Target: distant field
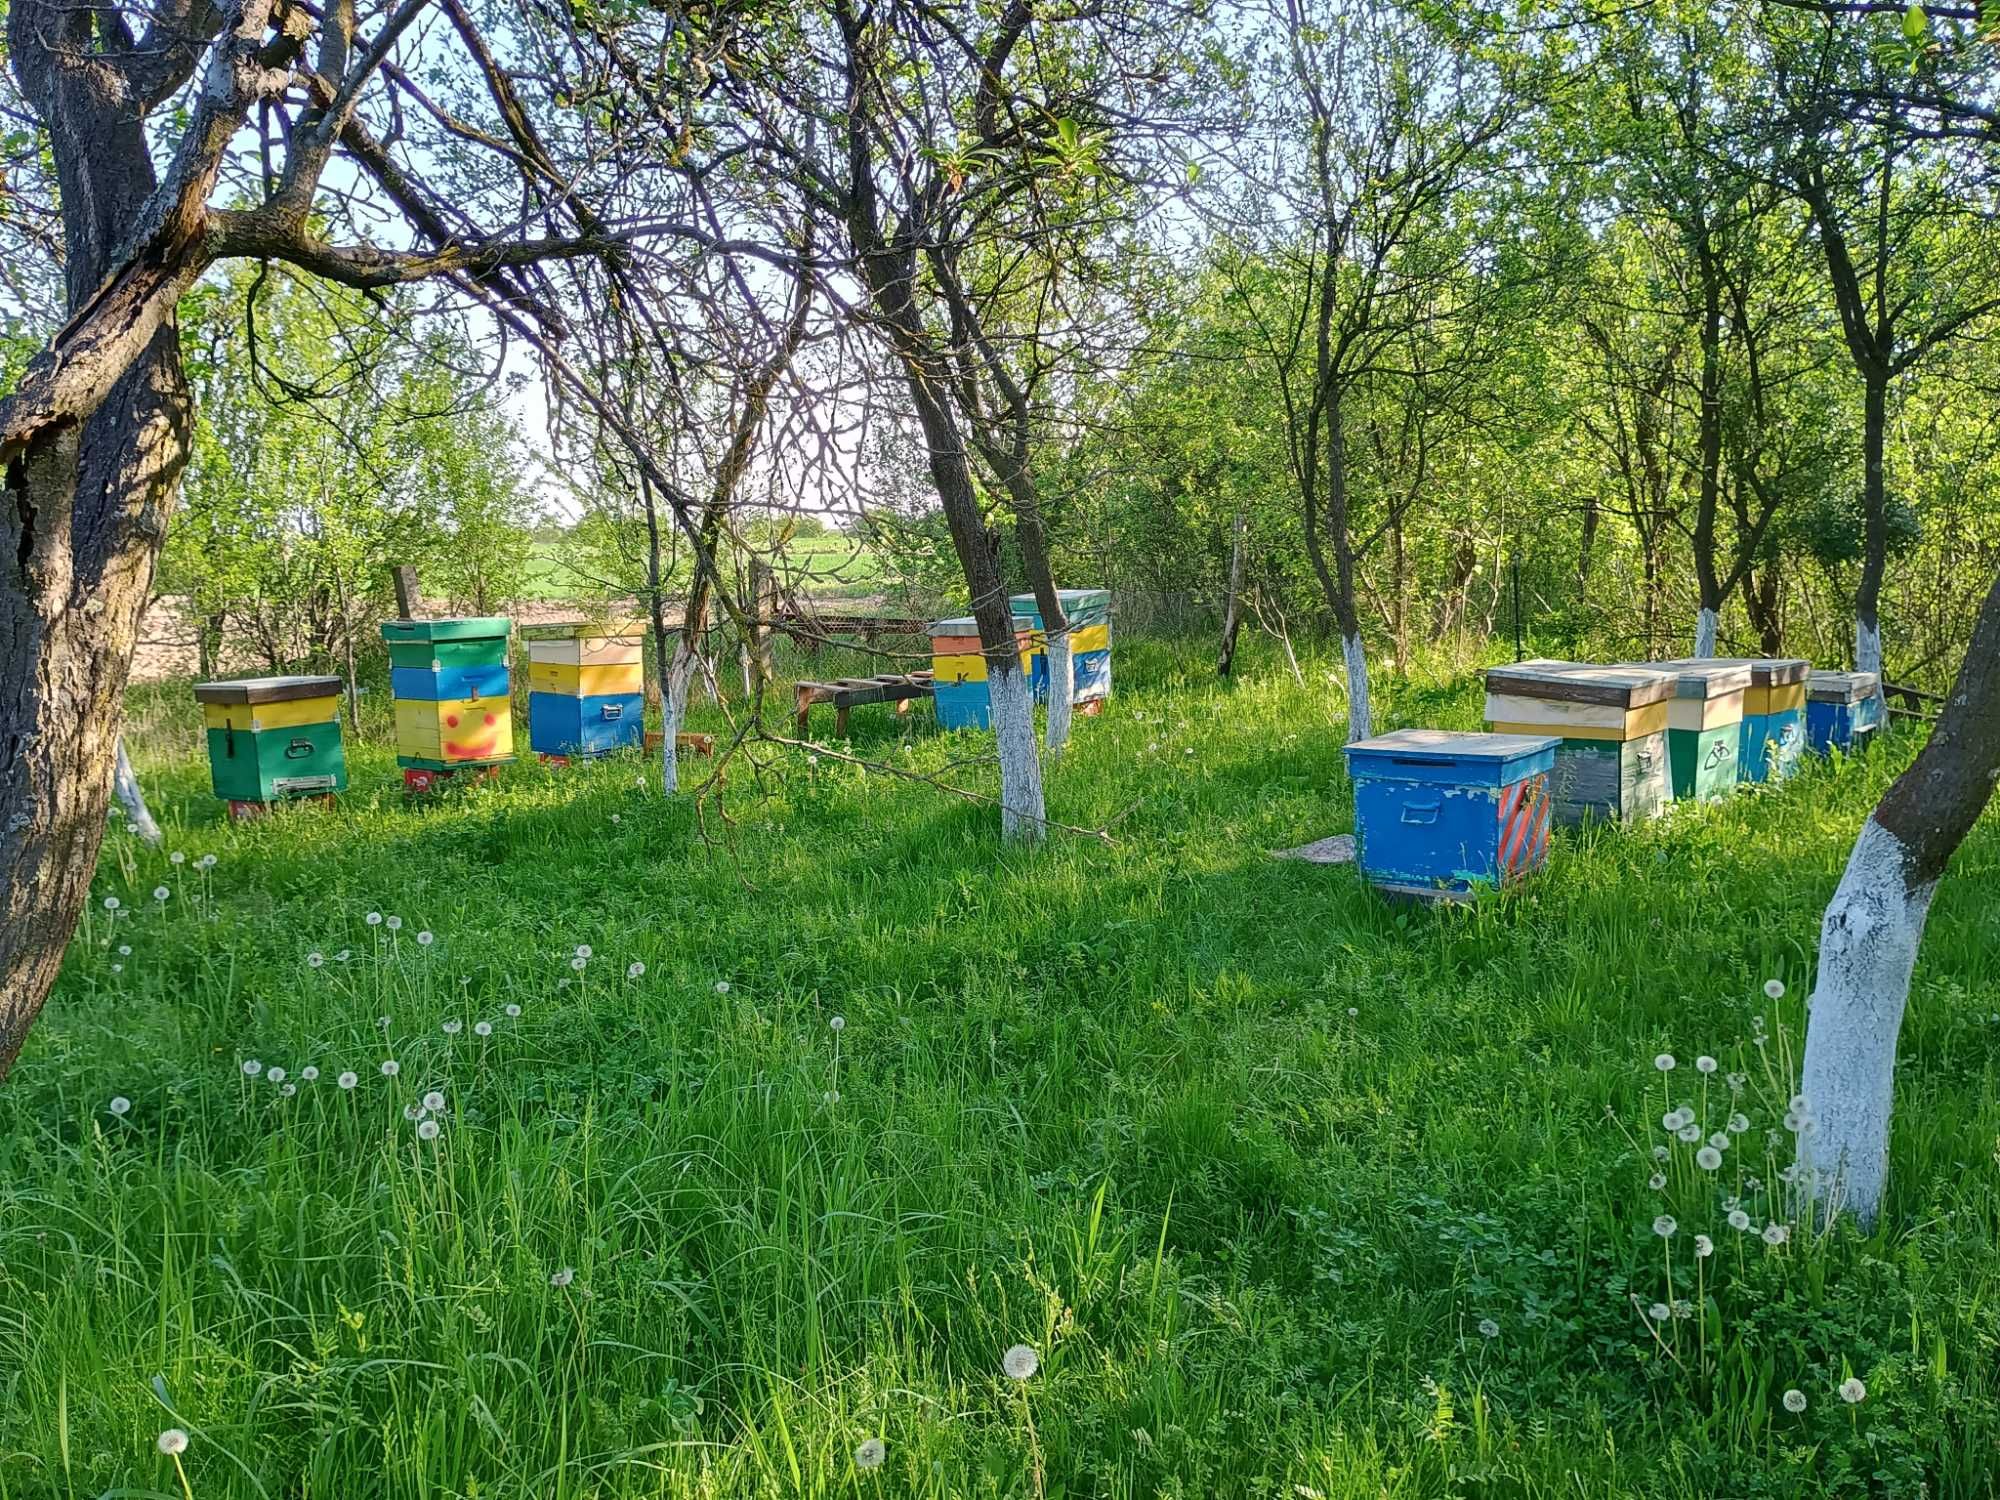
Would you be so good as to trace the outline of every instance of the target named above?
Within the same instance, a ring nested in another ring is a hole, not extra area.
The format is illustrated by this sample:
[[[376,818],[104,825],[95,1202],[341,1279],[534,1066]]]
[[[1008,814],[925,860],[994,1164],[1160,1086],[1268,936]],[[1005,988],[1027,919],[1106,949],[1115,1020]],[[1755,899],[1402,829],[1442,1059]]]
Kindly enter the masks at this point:
[[[881,571],[878,557],[849,536],[833,533],[794,540],[787,549],[781,566],[792,585],[799,592],[827,601],[871,598],[881,588]],[[549,601],[568,600],[590,590],[590,580],[581,577],[565,560],[563,544],[538,537],[533,546],[525,595],[531,599]]]
[[[1517,894],[1447,914],[1386,907],[1347,870],[1275,861],[1265,853],[1351,826],[1333,658],[1307,659],[1302,685],[1253,640],[1234,687],[1214,682],[1208,646],[1122,640],[1115,698],[1048,773],[1050,816],[1111,835],[1002,849],[993,814],[908,777],[992,792],[991,739],[857,709],[852,744],[732,766],[723,818],[658,794],[651,763],[628,757],[553,772],[524,759],[483,790],[405,806],[375,693],[341,804],[231,828],[210,796],[185,691],[161,690],[133,747],[180,864],[114,830],[52,1004],[0,1098],[0,1498],[182,1495],[154,1436],[182,1426],[195,1500],[1201,1497],[1307,1500],[1678,1500],[1992,1496],[2000,1432],[2000,815],[1974,829],[1933,907],[1901,1046],[1892,1197],[1879,1235],[1818,1238],[1788,1204],[1786,1115],[1819,921],[1857,828],[1915,740],[1635,829],[1558,835],[1550,868]],[[1384,724],[1475,725],[1479,685],[1380,683]],[[1680,1105],[1730,1144],[1719,1170],[1659,1127]],[[1037,1353],[1027,1379],[1008,1374],[1012,1345]],[[699,693],[692,727],[728,727]]]

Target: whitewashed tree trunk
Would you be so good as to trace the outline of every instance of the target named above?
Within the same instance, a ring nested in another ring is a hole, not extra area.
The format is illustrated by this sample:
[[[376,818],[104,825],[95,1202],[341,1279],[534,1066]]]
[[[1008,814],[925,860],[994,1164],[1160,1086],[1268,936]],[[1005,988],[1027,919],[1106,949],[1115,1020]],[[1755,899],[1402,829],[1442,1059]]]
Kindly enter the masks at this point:
[[[1068,740],[1073,716],[1074,682],[1074,661],[1069,632],[1063,631],[1049,636],[1046,642],[1048,677],[1045,734],[1046,749],[1052,759],[1060,755]]]
[[[158,847],[162,841],[161,830],[150,812],[136,774],[120,735],[115,746],[114,791],[126,814],[128,821],[147,844]]]
[[[1719,625],[1719,617],[1716,610],[1704,607],[1698,613],[1694,642],[1693,657],[1698,658],[1713,658],[1716,654]]]
[[[990,714],[996,737],[1001,779],[1002,837],[1032,841],[1042,838],[1047,828],[1041,773],[1034,732],[1032,692],[1024,675],[1017,666],[1013,671],[998,673],[989,671]]]
[[[1809,1125],[1799,1135],[1797,1157],[1802,1186],[1823,1221],[1848,1210],[1867,1226],[1879,1215],[1888,1179],[1889,1133],[1897,1043],[1929,906],[1949,861],[1990,800],[2000,769],[2000,578],[1983,603],[1953,689],[1930,739],[1908,769],[1892,784],[1861,831],[1823,922],[1818,971],[1810,1007],[1801,1087]]]
[[[1822,924],[1818,976],[1811,1000],[1801,1089],[1807,1104],[1808,1122],[1799,1135],[1797,1157],[1803,1190],[1827,1217],[1850,1209],[1863,1224],[1872,1224],[1880,1208],[1888,1176],[1889,1133],[1897,1044],[1916,958],[1936,881],[1908,886],[1909,849],[1871,816],[1861,832]]]
[[[662,792],[671,795],[678,791],[678,766],[677,739],[684,722],[688,695],[698,661],[698,653],[688,645],[688,631],[677,632],[668,677],[667,688],[662,700],[662,719],[663,737],[661,771]]]
[[[1348,743],[1373,737],[1373,725],[1367,661],[1363,639],[1357,634],[1343,636],[1343,651],[1348,698]]]
[[[1878,626],[1862,620],[1857,620],[1855,639],[1855,667],[1857,671],[1880,673],[1882,661],[1881,639]]]

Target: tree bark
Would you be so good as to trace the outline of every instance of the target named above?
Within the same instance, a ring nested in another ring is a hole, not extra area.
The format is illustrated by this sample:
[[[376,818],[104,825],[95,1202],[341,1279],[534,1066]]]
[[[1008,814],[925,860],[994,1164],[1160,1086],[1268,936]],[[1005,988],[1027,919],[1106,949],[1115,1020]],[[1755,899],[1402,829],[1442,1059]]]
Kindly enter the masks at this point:
[[[1864,549],[1861,574],[1855,597],[1855,670],[1880,673],[1882,664],[1879,606],[1881,589],[1886,569],[1887,527],[1885,459],[1888,379],[1886,371],[1872,368],[1866,371],[1864,407]]]
[[[1242,617],[1244,581],[1247,564],[1247,505],[1239,505],[1233,522],[1231,551],[1225,590],[1221,640],[1217,668],[1218,676],[1227,680],[1232,675]]]
[[[1817,976],[1810,1007],[1801,1088],[1808,1117],[1796,1143],[1801,1189],[1824,1220],[1850,1210],[1864,1226],[1875,1222],[1886,1194],[1897,1044],[1915,962],[1933,895],[1951,857],[1984,810],[2000,770],[2000,578],[1984,602],[1952,693],[1926,747],[1890,788],[1862,830],[1838,888],[1824,915]]]
[[[121,735],[115,745],[114,790],[133,830],[149,845],[156,847],[162,843],[162,833],[146,802],[141,785],[127,753]]]

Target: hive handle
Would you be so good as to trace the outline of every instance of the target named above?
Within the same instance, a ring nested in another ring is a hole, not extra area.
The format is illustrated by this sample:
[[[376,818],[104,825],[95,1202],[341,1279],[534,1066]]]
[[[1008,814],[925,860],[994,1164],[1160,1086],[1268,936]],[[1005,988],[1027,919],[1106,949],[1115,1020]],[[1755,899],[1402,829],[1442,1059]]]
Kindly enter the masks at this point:
[[[1404,824],[1421,825],[1435,824],[1441,811],[1442,797],[1426,802],[1415,802],[1407,801],[1403,804],[1401,820]]]
[[[289,742],[284,753],[287,760],[297,760],[310,758],[314,752],[313,742],[309,738],[298,737]]]

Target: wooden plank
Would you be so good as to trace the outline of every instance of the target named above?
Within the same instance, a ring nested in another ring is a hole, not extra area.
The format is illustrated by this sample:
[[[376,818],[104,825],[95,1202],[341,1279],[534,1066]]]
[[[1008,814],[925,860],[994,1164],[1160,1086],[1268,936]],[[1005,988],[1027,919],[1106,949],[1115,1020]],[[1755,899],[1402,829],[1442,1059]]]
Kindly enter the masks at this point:
[[[1487,669],[1486,681],[1489,692],[1577,702],[1605,703],[1633,709],[1674,696],[1677,684],[1671,674],[1649,668],[1615,667],[1547,660],[1532,660],[1518,664]]]

